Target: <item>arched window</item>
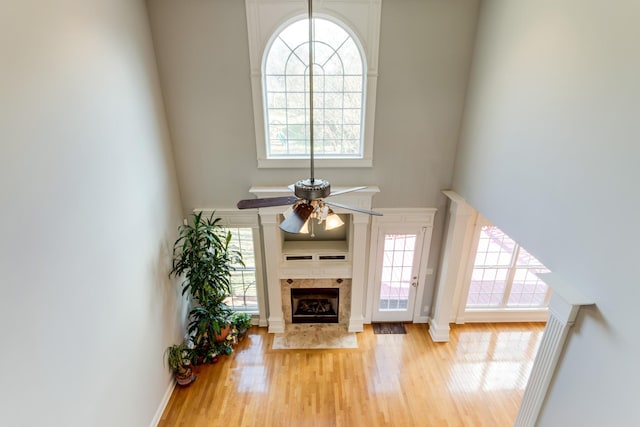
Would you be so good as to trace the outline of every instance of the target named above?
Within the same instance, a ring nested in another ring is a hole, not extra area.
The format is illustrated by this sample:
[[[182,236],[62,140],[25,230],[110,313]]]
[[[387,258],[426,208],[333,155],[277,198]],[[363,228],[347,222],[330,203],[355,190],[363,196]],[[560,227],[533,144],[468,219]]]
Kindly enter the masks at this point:
[[[357,159],[363,157],[363,131],[365,86],[365,67],[361,52],[353,37],[341,26],[326,19],[314,18],[314,58],[313,81],[314,103],[314,148],[317,158]],[[309,156],[309,104],[308,100],[309,82],[309,43],[308,20],[302,19],[286,26],[273,40],[266,52],[263,68],[263,86],[264,90],[266,149],[267,158],[304,158]]]
[[[374,125],[377,87],[381,0],[332,0],[314,5],[315,34],[314,39],[314,144],[317,167],[369,167],[373,166]],[[308,93],[308,35],[307,4],[301,0],[245,0],[246,6],[250,69],[256,143],[257,164],[259,168],[307,168],[309,164]]]

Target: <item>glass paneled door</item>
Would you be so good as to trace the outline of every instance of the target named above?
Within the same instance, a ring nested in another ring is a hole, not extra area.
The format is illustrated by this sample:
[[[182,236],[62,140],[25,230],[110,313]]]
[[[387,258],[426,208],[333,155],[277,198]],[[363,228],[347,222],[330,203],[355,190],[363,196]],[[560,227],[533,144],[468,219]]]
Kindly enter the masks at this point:
[[[423,244],[424,234],[422,227],[411,227],[391,228],[385,227],[379,230],[378,239],[378,245],[377,264],[375,276],[376,290],[372,316],[372,321],[413,321],[414,307],[419,280],[420,262]]]

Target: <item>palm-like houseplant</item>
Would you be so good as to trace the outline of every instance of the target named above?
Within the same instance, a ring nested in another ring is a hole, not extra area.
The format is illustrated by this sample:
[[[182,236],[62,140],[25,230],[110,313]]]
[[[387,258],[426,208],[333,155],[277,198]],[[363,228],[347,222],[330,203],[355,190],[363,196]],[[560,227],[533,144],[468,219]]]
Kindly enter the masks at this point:
[[[230,278],[234,263],[242,264],[241,254],[229,248],[231,233],[224,230],[220,223],[220,218],[203,217],[200,211],[193,216],[192,222],[180,226],[178,232],[179,236],[174,244],[173,253],[173,262],[171,274],[184,277],[182,288],[183,295],[187,293],[192,297],[193,306],[189,314],[190,320],[188,330],[195,345],[196,354],[205,355],[214,343],[216,336],[224,335],[221,339],[225,338],[229,330],[231,310],[224,302],[231,293]]]

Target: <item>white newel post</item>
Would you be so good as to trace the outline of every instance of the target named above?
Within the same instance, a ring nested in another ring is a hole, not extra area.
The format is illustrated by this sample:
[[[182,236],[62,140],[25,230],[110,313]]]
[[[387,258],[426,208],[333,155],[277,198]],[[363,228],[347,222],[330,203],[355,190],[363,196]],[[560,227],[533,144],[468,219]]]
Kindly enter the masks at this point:
[[[436,288],[436,296],[432,315],[429,321],[429,332],[433,342],[449,342],[449,324],[452,318],[454,299],[457,287],[461,286],[464,279],[464,265],[463,261],[469,248],[470,237],[474,226],[473,221],[477,212],[456,193],[452,191],[442,191],[450,200],[448,229],[440,267],[440,272]]]
[[[279,227],[279,212],[275,212],[267,209],[260,209],[259,213],[262,225],[265,251],[264,255],[265,257],[266,277],[267,283],[269,307],[268,332],[273,333],[284,333],[285,329],[285,323],[283,315],[281,295],[281,287],[279,273],[280,258],[282,250],[282,239]]]
[[[514,425],[516,427],[531,427],[535,425],[551,381],[554,375],[556,366],[563,349],[570,330],[574,323],[580,307],[595,304],[570,288],[558,282],[553,274],[544,274],[544,280],[553,290],[553,294],[549,304],[549,316],[542,340],[540,344]]]
[[[366,265],[368,246],[368,235],[370,219],[369,215],[353,213],[353,227],[352,270],[351,309],[348,327],[349,332],[363,332],[364,317],[363,304],[365,298],[364,291],[366,288]]]

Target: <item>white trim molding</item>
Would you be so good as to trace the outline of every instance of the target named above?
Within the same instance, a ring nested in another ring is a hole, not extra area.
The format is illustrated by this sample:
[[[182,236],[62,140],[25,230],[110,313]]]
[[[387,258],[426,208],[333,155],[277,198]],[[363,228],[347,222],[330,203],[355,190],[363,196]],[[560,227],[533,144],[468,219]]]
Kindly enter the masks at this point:
[[[171,379],[161,401],[152,420],[151,419],[150,427],[155,427],[158,425],[167,406],[174,389],[176,385],[176,382],[173,376],[171,376]]]
[[[477,213],[463,198],[453,191],[442,191],[450,200],[448,223],[447,231],[440,265],[432,316],[429,322],[429,334],[434,342],[448,342],[450,328],[449,324],[452,317],[455,298],[459,288],[463,286],[464,278],[464,270],[461,266],[469,250],[474,223]]]
[[[593,301],[580,294],[574,289],[566,285],[553,274],[544,274],[544,281],[554,290],[549,305],[550,315],[532,369],[514,425],[516,427],[533,427],[537,420],[551,381],[554,376],[557,363],[564,348],[567,337],[581,307],[595,304]]]

